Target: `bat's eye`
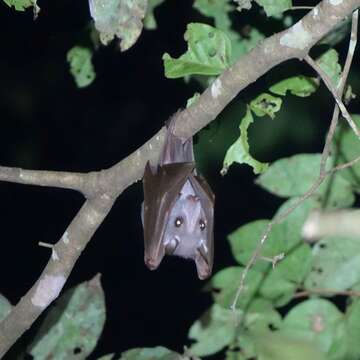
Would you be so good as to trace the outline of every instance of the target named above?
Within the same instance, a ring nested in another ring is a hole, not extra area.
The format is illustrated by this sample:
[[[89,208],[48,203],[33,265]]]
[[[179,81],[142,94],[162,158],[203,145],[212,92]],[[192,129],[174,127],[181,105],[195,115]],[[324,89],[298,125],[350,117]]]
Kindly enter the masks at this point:
[[[206,228],[206,224],[205,223],[201,218],[199,222],[200,230],[202,231]]]
[[[178,217],[175,219],[175,223],[174,223],[176,227],[180,227],[183,223],[183,219],[182,217]]]

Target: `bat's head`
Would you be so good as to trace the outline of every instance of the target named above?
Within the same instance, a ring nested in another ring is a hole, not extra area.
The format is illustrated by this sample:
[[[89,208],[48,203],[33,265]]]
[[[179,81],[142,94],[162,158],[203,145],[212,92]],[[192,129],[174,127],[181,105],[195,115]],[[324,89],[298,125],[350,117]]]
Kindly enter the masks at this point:
[[[185,258],[189,258],[195,260],[198,268],[198,273],[200,278],[208,277],[211,271],[207,260],[209,251],[207,242],[208,234],[207,220],[200,199],[195,193],[190,181],[186,181],[170,212],[166,228],[164,234],[163,242],[166,253],[176,255]]]

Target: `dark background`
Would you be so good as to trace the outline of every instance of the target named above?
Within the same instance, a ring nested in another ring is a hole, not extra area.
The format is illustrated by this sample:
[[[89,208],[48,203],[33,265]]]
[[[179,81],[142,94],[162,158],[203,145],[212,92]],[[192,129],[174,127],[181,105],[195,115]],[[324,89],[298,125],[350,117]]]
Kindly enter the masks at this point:
[[[211,19],[204,18],[192,8],[192,0],[167,1],[155,11],[159,29],[155,31],[144,31],[137,43],[125,53],[120,53],[116,44],[101,48],[95,53],[94,62],[97,78],[87,89],[77,89],[69,71],[65,53],[74,45],[88,41],[90,16],[87,1],[40,1],[41,13],[34,23],[31,10],[24,13],[16,12],[0,2],[0,32],[1,36],[0,65],[0,165],[26,168],[85,172],[107,168],[125,157],[157,132],[167,118],[180,107],[184,107],[188,98],[202,89],[196,81],[171,80],[164,78],[161,56],[166,51],[176,58],[187,49],[183,37],[187,23],[197,21],[211,23]],[[211,303],[211,295],[201,291],[205,283],[197,280],[195,264],[172,257],[165,259],[157,271],[151,272],[143,265],[143,245],[140,210],[143,195],[140,182],[124,192],[81,256],[66,285],[66,289],[101,273],[107,306],[107,319],[103,335],[92,358],[111,352],[119,352],[135,347],[162,345],[181,352],[184,344],[189,344],[186,331]],[[305,65],[296,60],[279,66],[240,94],[218,119],[195,138],[199,166],[216,193],[215,272],[234,263],[225,237],[240,225],[255,219],[272,217],[282,200],[256,187],[251,169],[246,166],[233,166],[226,177],[221,177],[219,173],[226,150],[238,135],[238,124],[244,112],[244,103],[281,78],[300,73],[314,75]],[[1,250],[0,255],[0,292],[15,304],[35,282],[50,257],[50,250],[37,245],[39,241],[56,243],[84,201],[78,193],[64,190],[0,183]],[[333,107],[333,100],[324,88],[309,99],[287,96],[282,111],[276,119],[258,118],[250,131],[251,151],[259,160],[271,162],[278,158],[301,152],[320,152]],[[235,27],[240,31],[247,25],[256,25],[267,37],[282,29],[282,21],[265,19],[256,6],[252,11],[233,15]],[[36,326],[24,335],[17,347],[23,347],[35,332]],[[347,44],[343,43],[336,47],[344,57]],[[349,110],[355,111],[358,105],[355,100]],[[356,78],[358,63],[351,73]],[[297,11],[293,16],[300,17],[305,13]],[[358,83],[353,82],[356,92]],[[305,5],[299,1],[295,5]]]

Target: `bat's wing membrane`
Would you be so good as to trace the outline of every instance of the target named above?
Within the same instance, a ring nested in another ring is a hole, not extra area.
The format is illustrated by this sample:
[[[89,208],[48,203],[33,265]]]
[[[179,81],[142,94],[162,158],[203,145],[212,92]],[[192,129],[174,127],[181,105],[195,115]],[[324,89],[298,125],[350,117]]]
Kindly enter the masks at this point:
[[[146,164],[143,181],[144,195],[144,230],[145,262],[150,269],[156,269],[159,265],[165,253],[165,248],[163,244],[163,240],[164,234],[168,220],[169,214],[182,188],[194,169],[195,163],[175,163],[159,166],[157,172],[153,173],[149,163]]]
[[[190,178],[191,183],[197,196],[199,196],[202,207],[205,213],[208,238],[206,240],[206,252],[204,249],[200,248],[198,253],[195,259],[198,275],[200,279],[204,279],[210,276],[212,271],[213,264],[214,248],[213,234],[214,224],[214,209],[215,197],[210,187],[206,181],[202,176],[198,175],[191,175]]]

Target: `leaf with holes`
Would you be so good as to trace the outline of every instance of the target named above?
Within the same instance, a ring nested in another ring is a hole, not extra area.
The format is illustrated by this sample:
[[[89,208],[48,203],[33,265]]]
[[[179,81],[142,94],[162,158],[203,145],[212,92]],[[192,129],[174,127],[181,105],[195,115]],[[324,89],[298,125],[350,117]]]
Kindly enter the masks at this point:
[[[265,37],[259,30],[248,25],[245,25],[242,29],[242,36],[240,32],[232,30],[232,24],[230,14],[234,9],[234,7],[231,0],[219,0],[215,1],[211,0],[195,0],[194,7],[203,15],[214,19],[215,27],[220,30],[224,31],[231,41],[232,53],[230,64],[232,64],[236,61],[243,55],[247,53],[252,49]],[[239,3],[238,8],[242,5]]]
[[[166,52],[163,56],[165,71],[165,76],[169,78],[176,78],[183,77],[187,75],[197,74],[204,75],[217,75],[230,66],[231,52],[231,44],[229,39],[224,32],[208,25],[196,23],[191,23],[187,25],[187,30],[184,37],[188,44],[188,51],[177,59],[173,58]]]
[[[177,353],[166,348],[161,346],[150,348],[137,348],[129,350],[121,354],[120,360],[173,360],[182,359],[182,357]]]
[[[314,245],[312,250],[313,262],[313,267],[305,283],[305,288],[310,290],[319,288],[324,289],[329,289],[341,291],[350,288],[360,281],[360,242],[358,238],[348,237],[330,236],[332,237],[326,237]]]
[[[291,309],[282,322],[281,331],[285,331],[287,336],[300,340],[305,340],[310,342],[317,346],[317,348],[327,355],[326,359],[331,360],[340,360],[345,359],[346,349],[346,329],[344,319],[344,315],[338,310],[336,306],[329,301],[324,299],[310,299],[299,304]]]
[[[76,83],[79,88],[85,87],[91,84],[95,78],[95,73],[92,62],[92,52],[90,49],[78,46],[76,46],[69,50],[67,56],[67,60],[70,65],[70,71]]]
[[[220,174],[225,175],[227,172],[229,167],[235,162],[242,164],[247,164],[251,166],[255,174],[258,174],[263,172],[267,169],[268,165],[267,163],[262,163],[258,161],[252,157],[249,151],[248,134],[248,129],[250,125],[254,121],[252,116],[251,111],[248,106],[246,114],[242,119],[239,126],[240,132],[240,136],[229,148],[226,153],[225,158],[223,162],[223,167]]]
[[[227,267],[214,275],[204,289],[212,292],[215,302],[228,309],[234,300],[244,268],[242,267]],[[254,270],[250,270],[245,280],[245,286],[237,304],[237,308],[245,308],[249,304],[258,288],[263,277],[263,274]]]
[[[143,27],[142,21],[145,15],[147,3],[147,0],[89,0],[90,11],[91,15],[95,22],[95,26],[99,33],[101,42],[106,45],[116,37],[120,39],[120,46],[122,52],[130,48],[136,42],[140,35]]]
[[[281,108],[282,103],[282,99],[266,93],[262,93],[264,94],[261,94],[256,98],[250,102],[250,107],[253,112],[258,116],[261,117],[266,115],[270,116],[270,118],[274,119],[275,117],[275,113],[279,111]]]
[[[275,84],[268,89],[275,94],[285,96],[288,91],[293,95],[301,97],[305,97],[309,96],[314,93],[317,89],[319,85],[318,79],[314,78],[300,75],[285,79]]]
[[[29,347],[28,352],[38,360],[53,358],[58,360],[73,359],[75,354],[79,358],[85,358],[93,351],[100,336],[105,322],[105,305],[104,294],[100,282],[100,276],[98,275],[91,280],[83,283],[65,292],[48,313],[34,340]]]

